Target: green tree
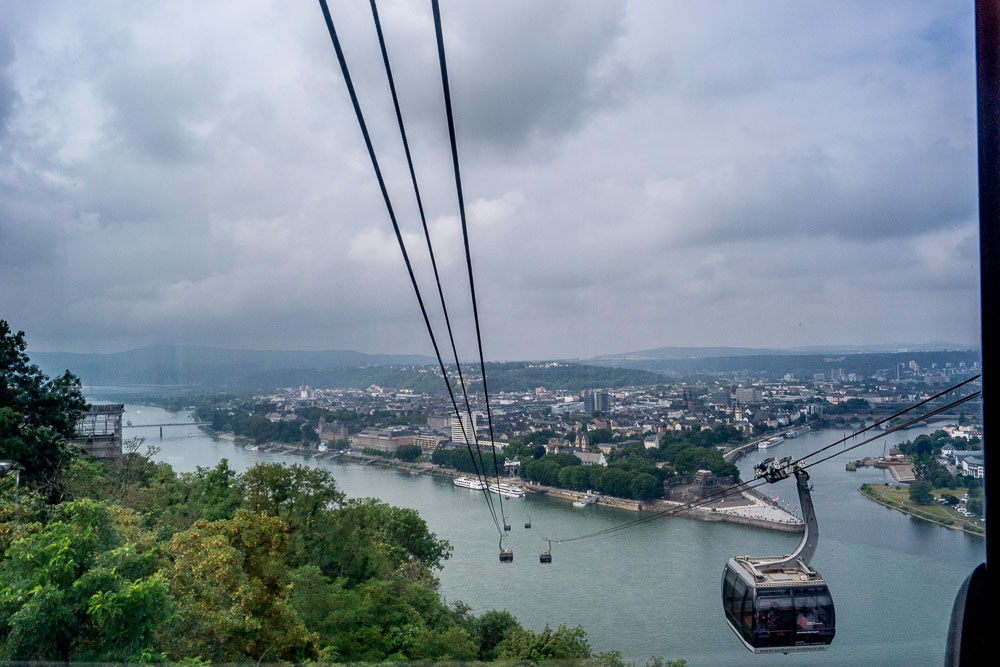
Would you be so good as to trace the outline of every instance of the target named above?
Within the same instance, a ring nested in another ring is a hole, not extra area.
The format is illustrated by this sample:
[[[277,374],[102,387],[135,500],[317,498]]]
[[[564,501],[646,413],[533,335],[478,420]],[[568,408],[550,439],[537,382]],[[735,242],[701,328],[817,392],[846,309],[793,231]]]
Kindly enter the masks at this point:
[[[870,409],[870,403],[866,399],[858,398],[849,398],[842,404],[846,411],[851,411],[856,412]]]
[[[82,500],[61,504],[51,522],[11,544],[0,566],[0,637],[5,658],[23,660],[135,660],[142,650],[153,644],[155,630],[170,616],[171,604],[167,583],[157,571],[156,551],[149,548],[151,541],[129,514],[94,500]]]
[[[626,471],[619,468],[609,468],[602,475],[600,490],[604,493],[615,496],[624,497],[629,497],[631,493],[631,486],[632,476]]]
[[[254,512],[280,517],[294,529],[311,530],[316,517],[322,511],[340,505],[346,497],[337,487],[334,477],[328,470],[295,464],[290,465],[261,463],[252,467],[243,474],[238,483],[245,507]]]
[[[186,528],[195,520],[200,519],[211,521],[232,517],[242,501],[242,495],[237,485],[238,475],[228,464],[228,459],[223,459],[213,468],[197,467],[195,473],[185,473],[181,477],[186,495],[186,503],[175,507],[180,513],[178,526]]]
[[[87,406],[81,392],[79,379],[68,371],[52,380],[31,363],[25,351],[27,347],[23,330],[14,334],[5,320],[0,320],[0,459],[14,460],[23,467],[22,482],[43,489],[53,502],[61,496],[60,474],[73,456],[73,451],[65,442],[73,437],[79,417]]]
[[[237,485],[242,492],[242,506],[254,513],[281,518],[289,530],[289,562],[293,567],[308,563],[321,561],[330,529],[332,510],[341,506],[345,499],[344,494],[338,489],[333,474],[324,469],[300,465],[258,464],[246,471],[239,480]]]
[[[977,484],[977,485],[970,487],[968,494],[969,498],[966,504],[968,511],[979,516],[983,515],[984,508],[983,497],[983,487]]]
[[[394,455],[397,458],[404,461],[412,462],[417,460],[421,456],[422,452],[421,448],[416,445],[400,445],[397,449]]]
[[[177,611],[168,625],[161,628],[159,640],[171,656],[192,656],[220,662],[303,660],[317,656],[317,646],[290,604],[286,576],[286,527],[280,518],[239,510],[233,518],[211,522],[198,521],[189,530],[176,534],[164,548],[168,563],[166,574]]]
[[[610,429],[595,429],[588,431],[587,436],[592,446],[602,443],[608,443],[616,441],[614,434]]]
[[[571,629],[561,625],[554,632],[547,624],[543,631],[538,633],[523,629],[515,631],[499,645],[497,653],[500,660],[510,660],[535,662],[557,660],[580,660],[592,656],[584,630],[578,626]]]
[[[342,577],[351,585],[375,578],[388,578],[400,572],[429,577],[432,570],[438,569],[451,554],[452,548],[447,541],[438,539],[428,528],[415,510],[394,507],[371,498],[350,500],[329,515],[323,525],[323,541],[317,543],[311,562],[319,565],[324,575],[332,580]]]
[[[639,499],[647,499],[661,497],[663,494],[663,487],[661,482],[653,475],[646,473],[639,473],[632,479],[631,486],[631,497]]]
[[[929,481],[923,480],[918,480],[911,484],[908,491],[910,500],[919,505],[928,505],[933,503],[932,485]]]
[[[477,621],[475,625],[479,640],[479,660],[491,661],[496,658],[496,647],[502,642],[509,639],[515,632],[523,631],[522,626],[513,615],[506,611],[491,610],[484,613]]]

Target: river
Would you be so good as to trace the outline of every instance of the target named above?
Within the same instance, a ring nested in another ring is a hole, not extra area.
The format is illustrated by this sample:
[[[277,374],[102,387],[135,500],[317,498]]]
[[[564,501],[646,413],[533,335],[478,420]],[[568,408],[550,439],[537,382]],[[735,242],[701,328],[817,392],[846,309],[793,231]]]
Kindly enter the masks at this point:
[[[883,453],[881,440],[813,468],[814,497],[820,529],[819,546],[813,563],[830,585],[837,611],[837,637],[827,652],[755,657],[744,649],[725,623],[720,596],[720,577],[727,558],[737,554],[780,555],[794,549],[798,536],[730,524],[668,518],[598,538],[554,546],[552,565],[540,565],[537,554],[547,547],[542,537],[569,537],[589,533],[636,518],[636,513],[602,507],[573,508],[568,502],[535,495],[503,502],[513,532],[504,545],[515,549],[515,562],[501,565],[497,558],[497,535],[481,493],[455,487],[450,479],[387,468],[331,461],[314,462],[333,472],[341,489],[352,496],[369,496],[419,511],[433,532],[452,543],[455,551],[440,573],[441,591],[448,602],[461,600],[478,612],[494,608],[511,610],[525,626],[539,631],[546,624],[584,625],[595,651],[618,650],[629,660],[644,662],[652,656],[683,657],[692,665],[908,664],[937,666],[942,660],[951,605],[962,580],[984,557],[984,539],[916,520],[866,499],[856,490],[861,483],[893,482],[887,471],[871,468],[845,472],[845,461]],[[298,456],[246,451],[226,441],[210,439],[194,426],[165,427],[162,441],[156,429],[126,429],[126,436],[143,435],[162,450],[155,457],[181,472],[227,460],[239,472],[259,462],[308,462]],[[767,456],[801,456],[839,438],[840,432],[812,432],[767,450]],[[126,418],[136,425],[185,421],[187,416],[148,406],[126,405]],[[793,479],[762,489],[794,507],[798,505]],[[886,436],[890,445],[934,429],[920,428]],[[750,455],[739,463],[743,476],[761,456]],[[532,529],[522,528],[530,514]]]

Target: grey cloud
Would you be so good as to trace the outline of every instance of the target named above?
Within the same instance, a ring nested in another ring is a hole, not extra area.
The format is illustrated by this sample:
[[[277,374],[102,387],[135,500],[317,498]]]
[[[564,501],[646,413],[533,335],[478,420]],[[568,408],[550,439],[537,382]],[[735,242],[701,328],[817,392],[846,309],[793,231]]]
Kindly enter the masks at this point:
[[[7,127],[8,120],[12,113],[19,97],[6,70],[14,59],[14,44],[7,33],[0,31],[0,139],[2,139]]]
[[[500,358],[574,356],[675,344],[775,345],[973,337],[977,321],[974,132],[970,43],[960,38],[969,11],[948,5],[893,6],[713,5],[650,2],[485,5],[450,1],[442,6],[487,353]],[[352,347],[366,351],[426,352],[428,345],[323,23],[314,5],[251,3],[241,13],[194,3],[63,8],[48,38],[30,12],[10,25],[17,52],[4,71],[18,103],[9,108],[0,165],[0,312],[44,345],[82,349],[163,341],[263,347]],[[425,4],[384,2],[380,8],[451,306],[458,322],[471,320],[430,13]],[[433,291],[368,8],[364,3],[343,3],[333,8],[389,186],[428,300]],[[462,350],[471,349],[470,327],[459,327]]]
[[[970,219],[975,214],[975,164],[970,154],[939,143],[926,148],[892,145],[866,147],[862,154],[848,159],[835,159],[815,148],[795,154],[759,155],[741,163],[721,165],[718,169],[677,182],[666,182],[667,200],[655,190],[649,194],[650,215],[669,229],[670,242],[703,242],[724,233],[727,238],[834,235],[858,240],[915,235],[936,227]]]
[[[456,85],[461,99],[465,134],[477,142],[488,141],[496,145],[517,146],[529,139],[572,132],[588,114],[612,101],[625,70],[605,61],[620,36],[625,4],[599,2],[575,3],[508,3],[475,9],[474,18],[463,23],[463,31],[453,59]],[[472,7],[467,5],[464,12],[472,13]]]
[[[462,147],[474,153],[519,150],[532,141],[552,141],[575,130],[594,110],[617,101],[629,81],[630,71],[611,57],[622,32],[625,2],[569,2],[541,3],[521,1],[498,4],[453,2],[441,3],[451,87]],[[389,4],[379,9],[385,28],[396,81],[407,120],[420,122],[427,139],[440,143],[444,135],[443,103],[430,12],[421,5],[417,16],[412,7]],[[371,29],[371,17],[351,16],[348,25],[362,33]],[[385,74],[370,67],[360,70],[378,80]],[[385,95],[379,91],[372,94],[373,100]],[[363,51],[360,42],[354,53]],[[350,59],[354,71],[356,59]]]

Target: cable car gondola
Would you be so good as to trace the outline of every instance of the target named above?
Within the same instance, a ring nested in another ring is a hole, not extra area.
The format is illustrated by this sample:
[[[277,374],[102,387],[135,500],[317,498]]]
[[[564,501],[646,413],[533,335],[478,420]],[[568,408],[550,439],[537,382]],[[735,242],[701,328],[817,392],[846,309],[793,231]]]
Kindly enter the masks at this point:
[[[524,527],[525,529],[529,529],[532,527],[531,524],[530,514],[528,517],[528,520],[525,522]]]
[[[551,540],[545,540],[548,542],[549,546],[548,550],[539,554],[539,563],[552,563],[551,546]]]
[[[500,548],[499,559],[500,562],[512,562],[514,554],[512,549],[505,549],[503,546],[503,537],[501,537],[499,544]]]
[[[801,542],[792,554],[775,558],[743,556],[730,559],[725,568],[722,581],[722,596],[725,614],[730,627],[748,649],[754,653],[782,653],[823,650],[832,642],[835,634],[835,610],[830,592],[821,575],[809,565],[818,541],[818,527],[811,499],[807,472],[798,461],[793,468],[806,527]],[[778,463],[772,458],[758,464],[757,476],[774,482],[788,477],[791,460],[789,456]]]

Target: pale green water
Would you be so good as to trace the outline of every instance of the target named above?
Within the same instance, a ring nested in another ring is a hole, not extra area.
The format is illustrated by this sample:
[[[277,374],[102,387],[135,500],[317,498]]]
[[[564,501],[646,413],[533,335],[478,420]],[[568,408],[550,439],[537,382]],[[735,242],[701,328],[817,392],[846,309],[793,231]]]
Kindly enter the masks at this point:
[[[881,440],[811,470],[821,536],[814,564],[830,585],[837,611],[837,638],[826,652],[781,656],[752,656],[726,626],[720,600],[720,577],[726,560],[734,554],[779,555],[790,551],[798,537],[734,525],[670,518],[596,539],[554,546],[552,565],[539,565],[537,554],[546,548],[542,536],[568,537],[591,532],[637,517],[634,513],[597,507],[575,509],[567,502],[535,496],[504,502],[513,530],[505,544],[515,549],[515,563],[502,565],[497,559],[497,536],[481,493],[455,487],[449,479],[357,464],[318,463],[333,471],[341,488],[353,496],[372,496],[418,510],[434,532],[453,543],[454,553],[440,574],[442,593],[448,601],[462,600],[478,612],[495,607],[511,610],[527,628],[539,629],[545,624],[584,625],[595,650],[620,650],[627,659],[643,661],[654,655],[686,658],[690,664],[881,664],[940,665],[951,605],[961,581],[984,556],[984,540],[918,521],[865,499],[856,489],[863,482],[892,481],[887,472],[867,468],[851,474],[843,470],[846,459],[883,452]],[[163,449],[157,457],[183,472],[228,458],[232,467],[240,471],[260,461],[308,462],[300,457],[248,452],[225,441],[212,441],[193,427],[167,427],[161,442],[156,429],[126,430],[126,435],[141,434]],[[810,433],[767,451],[767,456],[803,455],[837,438],[839,433]],[[181,421],[180,416],[157,408],[129,406],[125,417],[136,424]],[[798,505],[792,480],[768,488],[792,506]],[[921,430],[892,435],[893,442],[917,436]],[[744,470],[761,457],[753,456],[740,463]],[[522,529],[528,513],[534,528]]]

